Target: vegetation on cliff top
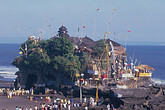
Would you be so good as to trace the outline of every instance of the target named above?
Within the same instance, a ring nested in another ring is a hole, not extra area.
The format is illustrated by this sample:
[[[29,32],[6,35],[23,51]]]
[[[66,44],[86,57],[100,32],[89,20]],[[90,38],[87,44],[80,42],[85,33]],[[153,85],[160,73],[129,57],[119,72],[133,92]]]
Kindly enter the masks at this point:
[[[26,83],[26,87],[29,88],[36,83],[40,84],[45,82],[48,79],[52,80],[56,80],[56,83],[57,89],[63,81],[67,81],[68,80],[73,81],[75,78],[74,74],[76,71],[80,71],[80,65],[79,56],[75,55],[74,54],[74,47],[72,43],[65,37],[54,37],[54,38],[46,40],[43,40],[39,42],[35,43],[35,41],[33,40],[27,40],[26,42],[22,43],[21,48],[24,50],[22,55],[18,57],[13,61],[12,65],[16,66],[20,71],[23,74],[35,74],[33,75],[37,76],[37,80],[27,79]],[[26,44],[27,46],[27,52],[26,49]],[[45,78],[47,76],[50,78]],[[33,83],[28,83],[31,82]]]

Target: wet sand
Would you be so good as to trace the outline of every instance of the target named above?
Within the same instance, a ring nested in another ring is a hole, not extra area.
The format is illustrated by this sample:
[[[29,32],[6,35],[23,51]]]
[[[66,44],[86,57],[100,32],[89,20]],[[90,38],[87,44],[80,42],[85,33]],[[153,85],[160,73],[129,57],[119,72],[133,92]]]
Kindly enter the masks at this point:
[[[16,106],[21,107],[27,108],[26,107],[30,108],[30,106],[33,107],[36,105],[39,106],[41,102],[42,101],[39,102],[31,101],[27,98],[24,96],[18,96],[11,98],[13,99],[8,99],[7,96],[0,96],[0,110],[8,108],[6,109],[11,110],[15,110]]]
[[[0,110],[3,109],[7,108],[9,110],[14,110],[16,106],[21,107],[27,108],[26,107],[29,109],[31,107],[33,108],[36,104],[38,108],[40,105],[40,103],[51,104],[53,103],[49,102],[49,103],[45,101],[45,97],[48,96],[53,98],[54,99],[59,98],[63,99],[67,98],[59,94],[50,94],[38,95],[34,95],[26,94],[22,96],[13,96],[12,99],[8,99],[7,96],[0,96]],[[36,97],[37,97],[37,100],[30,101],[29,97],[31,96]],[[43,99],[39,98],[42,97],[43,97]]]

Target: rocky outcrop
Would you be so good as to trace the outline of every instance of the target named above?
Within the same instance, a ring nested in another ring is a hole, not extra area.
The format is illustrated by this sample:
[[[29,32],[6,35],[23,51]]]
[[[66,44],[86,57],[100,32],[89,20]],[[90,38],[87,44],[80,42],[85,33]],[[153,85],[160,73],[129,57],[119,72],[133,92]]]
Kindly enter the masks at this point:
[[[164,88],[161,86],[150,86],[152,87],[144,88],[139,88],[139,91],[138,89],[134,91],[134,90],[131,92],[127,92],[130,93],[130,94],[128,95],[123,96],[122,99],[124,103],[124,106],[121,106],[117,109],[120,110],[131,110],[135,107],[139,110],[165,110],[165,96],[164,94],[165,88]],[[125,91],[127,90],[120,90],[122,91],[128,93]],[[133,93],[132,95],[131,93]]]
[[[117,110],[131,110],[135,109],[140,110],[165,110],[165,87],[163,86],[151,86],[149,87],[144,87],[125,89],[111,89],[108,87],[100,87],[99,90],[99,97],[104,99],[104,104],[111,103],[112,103]],[[87,88],[89,87],[84,87],[82,88],[83,92],[83,97],[95,97],[96,95],[96,87],[91,88],[93,87]],[[77,86],[73,88],[73,96],[75,97],[79,97],[79,89],[81,89]],[[119,93],[122,97],[118,97]]]

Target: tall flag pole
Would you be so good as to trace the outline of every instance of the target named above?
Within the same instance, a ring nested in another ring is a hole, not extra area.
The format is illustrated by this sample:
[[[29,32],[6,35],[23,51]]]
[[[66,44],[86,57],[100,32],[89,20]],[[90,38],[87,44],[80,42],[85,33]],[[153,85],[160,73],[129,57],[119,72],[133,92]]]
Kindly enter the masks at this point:
[[[94,27],[93,36],[93,40],[95,40],[95,36],[96,26],[96,20],[97,14],[100,9],[98,8],[96,11],[96,13],[94,21]]]
[[[84,14],[82,26],[81,37],[83,37],[83,30],[85,29],[85,25],[83,24],[85,24],[85,20],[87,13],[87,9],[85,9],[85,14]]]
[[[126,38],[125,45],[125,52],[126,50],[126,46],[128,37],[128,33],[132,31],[130,30],[128,30],[126,34]]]
[[[113,16],[113,12],[112,13],[112,17],[111,15],[108,22],[107,31],[108,33],[109,29]],[[117,9],[113,9],[113,11],[117,11],[119,10]]]
[[[76,33],[76,37],[78,38],[79,34],[79,26]],[[74,46],[75,44],[75,36],[74,38]]]

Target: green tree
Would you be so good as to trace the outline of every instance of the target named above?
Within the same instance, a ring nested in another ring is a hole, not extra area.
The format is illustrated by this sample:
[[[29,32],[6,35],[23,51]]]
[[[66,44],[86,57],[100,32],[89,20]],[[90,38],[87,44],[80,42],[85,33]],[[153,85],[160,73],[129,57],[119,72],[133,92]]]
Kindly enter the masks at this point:
[[[52,58],[55,56],[59,56],[57,55],[64,56],[71,56],[74,52],[74,47],[72,43],[65,37],[57,37],[52,39],[51,39],[48,41],[48,45],[46,49],[48,53],[48,55]]]
[[[56,77],[56,87],[59,88],[61,83],[63,82],[67,82],[74,81],[75,77],[75,75],[74,75],[77,69],[78,71],[80,68],[79,64],[80,66],[80,64],[78,60],[78,58],[79,57],[75,56],[71,58],[71,57],[66,58],[68,57],[60,56],[55,56],[53,60],[51,62],[52,67],[53,65],[53,69],[54,73],[53,73]]]
[[[81,67],[81,71],[82,73],[87,73],[87,67],[90,60],[90,58],[87,52],[82,52],[82,53],[80,57]],[[86,78],[86,74],[85,75]]]
[[[56,80],[56,87],[59,88],[61,83],[64,81],[74,81],[75,77],[74,74],[75,72],[80,70],[80,64],[79,57],[75,55],[74,54],[74,49],[73,45],[67,38],[63,37],[58,37],[50,39],[41,41],[36,44],[35,45],[34,40],[29,40],[24,43],[23,42],[20,49],[24,51],[22,55],[23,56],[20,56],[15,59],[14,60],[12,64],[18,68],[21,72],[23,74],[29,78],[29,76],[32,76],[32,74],[37,77],[37,83],[41,84],[42,83],[46,81],[45,78],[46,75],[52,75],[56,78],[53,80]],[[29,87],[34,83],[27,83],[28,88]],[[25,51],[26,49],[27,47],[27,51]],[[29,86],[28,84],[29,84],[31,85]],[[35,78],[34,81],[35,83]]]

